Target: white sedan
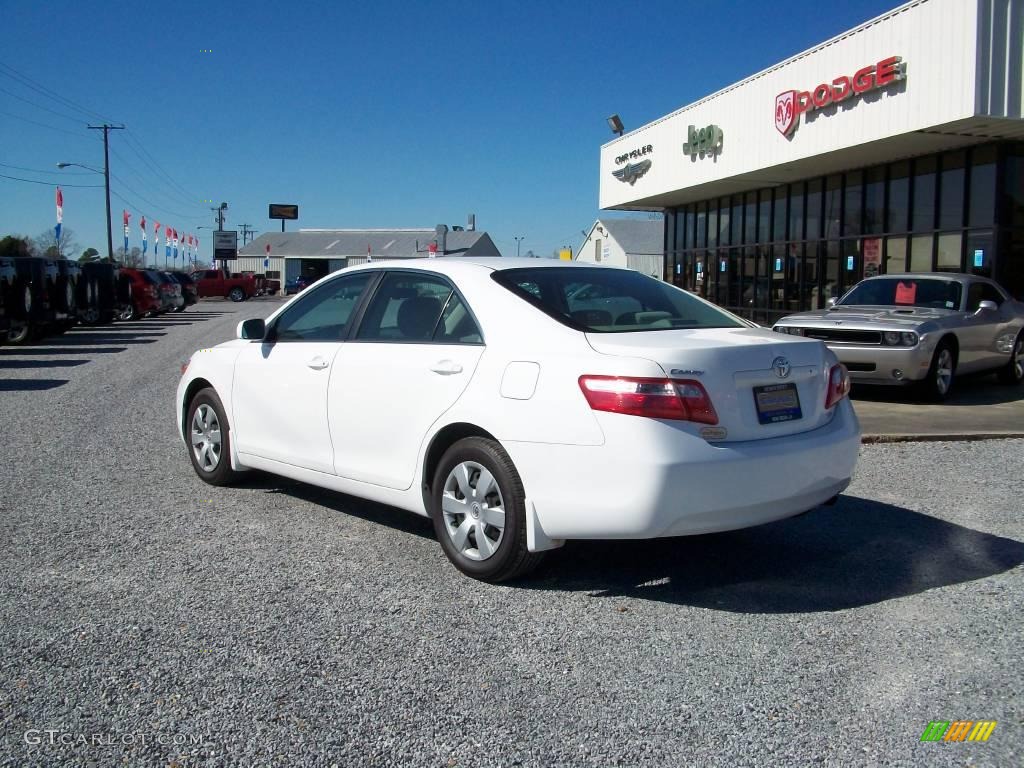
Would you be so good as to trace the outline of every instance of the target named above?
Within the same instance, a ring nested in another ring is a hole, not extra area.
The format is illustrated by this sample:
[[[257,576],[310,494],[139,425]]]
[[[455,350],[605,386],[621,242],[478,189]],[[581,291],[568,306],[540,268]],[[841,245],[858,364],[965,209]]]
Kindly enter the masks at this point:
[[[858,453],[861,429],[848,399],[847,371],[821,342],[757,328],[687,292],[630,270],[557,261],[448,258],[367,264],[338,271],[302,292],[268,318],[240,322],[238,338],[192,355],[177,390],[177,423],[198,477],[214,485],[229,485],[243,470],[258,469],[430,516],[442,548],[455,567],[478,580],[499,581],[523,574],[566,539],[633,539],[706,533],[748,527],[797,515],[831,500],[849,485]]]

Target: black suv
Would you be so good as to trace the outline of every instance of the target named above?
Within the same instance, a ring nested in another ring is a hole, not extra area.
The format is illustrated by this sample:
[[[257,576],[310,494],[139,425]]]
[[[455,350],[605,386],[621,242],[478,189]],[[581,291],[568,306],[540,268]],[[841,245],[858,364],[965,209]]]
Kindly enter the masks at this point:
[[[77,262],[64,259],[59,259],[55,261],[58,268],[58,279],[56,287],[56,307],[59,314],[56,330],[61,333],[73,327],[77,322],[77,316],[79,293],[79,283],[81,279],[81,265]]]
[[[79,306],[78,313],[79,319],[86,325],[110,324],[130,302],[130,280],[123,278],[117,265],[109,262],[88,262],[82,265],[81,281],[86,287],[86,304]]]
[[[11,318],[11,325],[8,334],[8,341],[13,344],[20,345],[28,343],[31,339],[41,337],[51,330],[63,314],[58,312],[56,297],[57,286],[59,279],[59,268],[55,260],[42,257],[20,257],[11,259],[16,271],[16,280],[15,293],[21,296],[20,306],[16,299],[13,304],[15,311]]]
[[[16,292],[17,272],[12,259],[8,258],[0,258],[0,345],[6,342],[11,323],[11,318],[16,310],[17,302],[24,302],[24,297]]]

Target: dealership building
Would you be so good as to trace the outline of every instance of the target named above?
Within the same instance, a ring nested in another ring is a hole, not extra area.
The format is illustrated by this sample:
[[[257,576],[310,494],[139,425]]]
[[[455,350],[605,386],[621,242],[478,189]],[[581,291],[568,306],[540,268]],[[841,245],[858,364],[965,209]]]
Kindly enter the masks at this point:
[[[785,313],[821,307],[866,276],[909,271],[962,271],[993,277],[1018,298],[1024,298],[1024,83],[1024,2],[1020,0],[916,0],[614,140],[600,148],[600,207],[605,209],[664,212],[664,278],[758,322],[771,322]]]

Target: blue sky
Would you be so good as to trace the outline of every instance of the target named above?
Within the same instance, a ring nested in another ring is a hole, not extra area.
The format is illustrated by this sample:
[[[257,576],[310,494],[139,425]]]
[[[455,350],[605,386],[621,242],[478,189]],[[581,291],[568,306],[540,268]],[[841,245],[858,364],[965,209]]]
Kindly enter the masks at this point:
[[[229,203],[227,229],[246,221],[262,232],[280,227],[266,218],[268,202],[299,203],[299,227],[432,227],[438,223],[462,225],[471,211],[506,255],[515,255],[515,236],[523,236],[522,248],[545,256],[561,245],[577,246],[598,212],[598,147],[611,137],[604,118],[617,111],[628,131],[896,6],[895,0],[851,0],[827,8],[814,0],[707,2],[363,2],[225,2],[125,3],[112,0],[7,1],[0,65],[0,174],[63,184],[65,226],[73,228],[78,244],[105,250],[103,190],[69,186],[103,181],[75,167],[56,174],[57,161],[103,166],[100,132],[83,127],[104,117],[129,127],[111,134],[112,189],[133,207],[132,244],[137,245],[138,212],[185,232],[214,222],[207,200]],[[0,233],[37,235],[54,224],[54,186],[0,179]],[[122,199],[112,198],[115,249],[120,242]],[[11,69],[92,114],[26,86]],[[199,230],[207,257],[210,233]]]

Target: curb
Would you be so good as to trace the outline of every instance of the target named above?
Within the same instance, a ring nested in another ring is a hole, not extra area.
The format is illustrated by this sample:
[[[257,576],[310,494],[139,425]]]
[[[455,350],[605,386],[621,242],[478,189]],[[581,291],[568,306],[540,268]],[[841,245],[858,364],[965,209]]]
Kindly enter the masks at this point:
[[[942,434],[886,434],[862,435],[861,444],[877,444],[919,442],[968,442],[988,440],[1011,439],[1019,439],[1024,438],[1024,432],[1007,432],[1003,433],[970,433],[958,434],[954,433]]]

